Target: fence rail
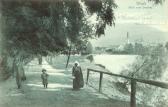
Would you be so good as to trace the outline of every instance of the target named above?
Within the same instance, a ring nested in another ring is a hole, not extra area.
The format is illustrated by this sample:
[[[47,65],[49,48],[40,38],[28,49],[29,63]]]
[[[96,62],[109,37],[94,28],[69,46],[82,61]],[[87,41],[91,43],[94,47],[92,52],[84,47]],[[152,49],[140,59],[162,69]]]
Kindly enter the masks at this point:
[[[130,107],[136,107],[136,96],[135,98],[136,94],[136,82],[138,82],[150,85],[156,86],[162,88],[168,89],[168,83],[164,82],[157,81],[151,80],[140,79],[126,76],[118,74],[110,73],[112,72],[107,72],[99,70],[95,70],[95,69],[88,68],[87,71],[87,77],[86,84],[88,84],[89,79],[89,75],[91,71],[94,72],[100,73],[99,86],[99,92],[103,91],[102,90],[102,84],[103,74],[110,75],[110,76],[114,76],[127,79],[130,80],[131,80],[131,92],[130,101],[131,99],[130,103]]]

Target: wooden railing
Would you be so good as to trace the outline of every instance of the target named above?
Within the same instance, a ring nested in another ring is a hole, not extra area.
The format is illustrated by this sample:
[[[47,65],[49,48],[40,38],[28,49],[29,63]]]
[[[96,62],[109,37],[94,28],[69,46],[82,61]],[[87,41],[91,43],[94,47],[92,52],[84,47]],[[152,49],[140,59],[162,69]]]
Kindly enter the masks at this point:
[[[89,79],[89,75],[91,71],[94,72],[100,73],[99,86],[99,92],[103,91],[102,90],[102,84],[103,74],[110,75],[110,76],[114,76],[124,78],[130,80],[131,80],[131,90],[130,103],[130,107],[136,107],[136,96],[135,98],[136,94],[136,82],[144,83],[147,84],[163,88],[168,89],[168,83],[157,81],[151,80],[139,79],[126,76],[121,75],[119,74],[115,74],[110,72],[106,72],[102,71],[89,68],[87,70],[87,77],[86,84],[88,84]]]

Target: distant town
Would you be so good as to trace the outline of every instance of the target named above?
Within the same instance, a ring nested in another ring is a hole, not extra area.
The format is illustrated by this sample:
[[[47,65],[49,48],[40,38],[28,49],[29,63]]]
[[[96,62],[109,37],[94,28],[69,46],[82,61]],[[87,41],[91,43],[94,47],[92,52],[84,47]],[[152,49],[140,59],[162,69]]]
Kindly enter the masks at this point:
[[[162,50],[163,52],[165,49],[165,44],[159,43],[148,43],[143,41],[143,39],[136,41],[130,41],[129,31],[128,33],[127,31],[125,42],[123,44],[117,45],[104,46],[102,47],[100,46],[96,46],[93,52],[93,53],[98,54],[106,53],[107,54],[124,54],[139,55],[150,54],[150,52],[155,50],[155,54],[156,53]]]

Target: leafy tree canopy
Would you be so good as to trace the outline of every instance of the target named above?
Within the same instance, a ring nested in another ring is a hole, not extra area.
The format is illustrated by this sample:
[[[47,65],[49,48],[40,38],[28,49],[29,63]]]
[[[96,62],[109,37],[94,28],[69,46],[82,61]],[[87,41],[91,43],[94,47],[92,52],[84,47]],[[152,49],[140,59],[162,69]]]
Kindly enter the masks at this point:
[[[28,57],[30,55],[36,55],[38,54],[43,55],[47,55],[48,53],[59,52],[63,50],[67,49],[70,43],[75,44],[88,40],[88,38],[99,37],[103,34],[107,25],[113,26],[115,18],[114,15],[114,10],[117,6],[113,0],[0,0],[0,6],[1,20],[0,22],[2,34],[2,48],[4,54],[12,56],[20,55],[24,57]],[[95,14],[97,23],[93,24],[89,23],[86,16],[91,16]],[[165,0],[149,0],[157,4]]]
[[[99,36],[103,34],[106,27],[106,25],[111,25],[110,26],[114,24],[114,16],[113,9],[117,7],[113,0],[1,0],[1,4],[0,8],[1,12],[1,23],[3,44],[3,49],[5,54],[9,54],[11,56],[20,55],[24,56],[29,55],[38,55],[36,54],[46,55],[50,52],[58,52],[63,50],[67,48],[70,43],[75,44],[93,37],[94,36]],[[85,16],[90,16],[94,14],[96,14],[97,24],[90,24]],[[83,10],[85,6],[86,10]],[[17,54],[20,53],[22,54]]]

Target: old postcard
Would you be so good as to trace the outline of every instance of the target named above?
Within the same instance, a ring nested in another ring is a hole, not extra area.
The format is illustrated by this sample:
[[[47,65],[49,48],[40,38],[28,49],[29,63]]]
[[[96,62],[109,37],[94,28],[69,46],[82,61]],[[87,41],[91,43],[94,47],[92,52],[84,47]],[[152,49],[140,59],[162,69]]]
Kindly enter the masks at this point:
[[[0,0],[0,107],[168,107],[168,10],[168,0]]]

